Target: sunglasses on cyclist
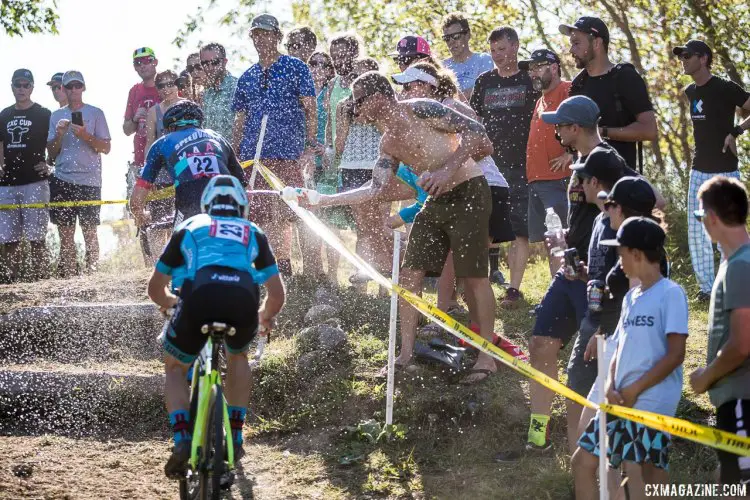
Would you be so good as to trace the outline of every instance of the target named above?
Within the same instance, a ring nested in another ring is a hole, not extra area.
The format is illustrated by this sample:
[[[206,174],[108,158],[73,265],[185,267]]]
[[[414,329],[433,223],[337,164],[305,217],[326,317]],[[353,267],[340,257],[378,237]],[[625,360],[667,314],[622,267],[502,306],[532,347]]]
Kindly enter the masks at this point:
[[[78,82],[73,82],[63,86],[68,90],[74,90],[82,89],[84,85],[82,83]]]
[[[442,36],[442,40],[445,42],[452,41],[456,41],[460,39],[464,35],[469,32],[464,30],[465,31],[460,31],[455,33],[444,35]]]
[[[187,68],[186,68],[189,73],[191,73],[198,70],[203,70],[202,64],[200,63],[195,63],[197,64],[187,65]]]
[[[142,58],[134,59],[133,64],[136,68],[137,67],[144,65],[151,64],[154,62],[154,58],[150,57],[146,57]]]
[[[158,90],[162,90],[167,88],[176,86],[176,81],[170,81],[166,82],[156,83],[156,87]]]
[[[29,83],[22,83],[14,82],[13,85],[13,87],[18,88],[29,89],[33,87],[33,84]]]

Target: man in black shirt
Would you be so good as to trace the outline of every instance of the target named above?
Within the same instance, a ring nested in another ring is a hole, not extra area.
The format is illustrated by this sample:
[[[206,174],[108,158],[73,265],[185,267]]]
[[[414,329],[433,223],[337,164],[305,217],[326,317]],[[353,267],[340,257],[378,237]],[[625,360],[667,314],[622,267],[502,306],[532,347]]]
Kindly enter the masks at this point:
[[[608,28],[601,19],[594,17],[581,17],[572,25],[559,25],[559,31],[570,38],[571,47],[570,51],[580,72],[573,80],[570,95],[585,95],[595,101],[600,109],[601,117],[599,127],[602,138],[614,147],[627,162],[630,167],[635,169],[638,163],[636,143],[643,141],[653,141],[657,139],[657,127],[655,115],[644,80],[629,63],[614,64],[608,58],[609,34]]]
[[[510,272],[510,287],[501,305],[507,307],[517,304],[521,296],[519,290],[529,255],[528,222],[528,185],[526,175],[526,149],[532,116],[536,102],[542,93],[535,90],[529,73],[518,68],[518,57],[519,41],[517,32],[511,27],[501,27],[492,31],[488,40],[495,69],[482,74],[476,80],[472,94],[470,104],[485,125],[487,134],[494,146],[493,159],[509,184],[511,207],[511,220],[516,239],[511,244],[508,256]],[[490,258],[491,273],[497,270],[497,250]]]
[[[47,132],[51,114],[49,110],[31,101],[34,84],[33,74],[27,68],[14,71],[12,78],[12,89],[16,103],[0,112],[0,205],[11,204],[48,203],[50,196],[47,178],[50,172],[45,160]],[[38,278],[46,275],[49,263],[45,242],[49,217],[47,209],[23,209],[0,210],[0,256],[2,260],[0,269],[1,278],[13,281],[20,275],[24,260],[20,244],[24,237],[30,242],[29,275]]]
[[[747,120],[737,127],[734,122],[736,108],[750,109],[750,94],[733,82],[711,74],[712,56],[711,48],[701,40],[690,40],[686,45],[674,47],[672,51],[682,62],[684,73],[690,76],[694,82],[686,87],[685,93],[689,101],[695,145],[688,195],[688,222],[689,246],[693,268],[700,287],[697,299],[709,302],[714,279],[714,253],[711,241],[700,223],[691,215],[698,207],[697,192],[703,183],[717,175],[739,178],[736,139],[750,124]]]

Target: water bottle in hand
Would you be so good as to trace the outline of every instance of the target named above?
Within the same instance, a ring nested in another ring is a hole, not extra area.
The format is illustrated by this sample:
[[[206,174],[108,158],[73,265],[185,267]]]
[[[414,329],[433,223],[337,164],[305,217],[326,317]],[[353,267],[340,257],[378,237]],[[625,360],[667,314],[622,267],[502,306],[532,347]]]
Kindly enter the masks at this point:
[[[562,221],[551,206],[546,211],[545,225],[547,229],[545,236],[550,239],[550,245],[551,247],[550,252],[552,256],[561,257],[564,250],[564,242]]]

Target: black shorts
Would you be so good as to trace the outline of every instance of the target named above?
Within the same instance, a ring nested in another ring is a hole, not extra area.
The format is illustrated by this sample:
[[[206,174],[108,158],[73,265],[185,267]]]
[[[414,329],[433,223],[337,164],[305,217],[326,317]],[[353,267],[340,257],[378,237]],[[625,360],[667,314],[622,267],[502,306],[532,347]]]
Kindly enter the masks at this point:
[[[163,221],[169,219],[174,219],[175,213],[175,200],[172,196],[162,199],[148,201],[146,207],[150,214],[152,222]],[[164,188],[166,186],[156,186],[157,190]]]
[[[341,191],[347,191],[359,188],[371,180],[373,171],[372,169],[341,169],[341,179],[342,187]]]
[[[49,182],[51,202],[71,202],[101,200],[101,187],[89,186],[76,184],[63,181],[53,176]],[[78,206],[51,208],[49,212],[51,222],[56,225],[61,226],[75,226],[77,218],[81,226],[96,226],[100,224],[100,205],[94,205],[92,206]]]
[[[492,243],[501,243],[515,240],[515,235],[511,220],[511,211],[510,196],[508,188],[494,186],[490,186],[492,201],[492,210],[489,223],[489,233]]]
[[[207,336],[200,331],[202,325],[213,322],[223,322],[235,327],[236,333],[232,336],[225,336],[226,350],[231,353],[245,352],[258,331],[259,287],[253,280],[249,273],[221,266],[211,266],[198,271],[194,280],[185,282],[180,293],[181,299],[166,331],[161,340],[166,352],[182,363],[189,364],[197,357],[207,340]]]
[[[750,429],[750,400],[745,399],[741,400],[732,400],[721,405],[717,409],[716,427],[721,430],[732,433],[746,436]],[[750,457],[742,457],[738,455],[717,449],[717,453],[720,464],[720,479],[722,484],[738,484],[743,481],[746,485],[750,480]]]

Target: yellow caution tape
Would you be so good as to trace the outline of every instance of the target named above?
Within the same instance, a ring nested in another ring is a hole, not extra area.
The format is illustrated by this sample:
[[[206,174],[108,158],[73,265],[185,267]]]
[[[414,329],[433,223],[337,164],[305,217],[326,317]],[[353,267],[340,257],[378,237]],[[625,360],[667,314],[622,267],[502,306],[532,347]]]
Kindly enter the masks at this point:
[[[284,200],[295,213],[323,239],[360,270],[367,273],[380,285],[397,294],[421,313],[440,325],[455,336],[464,340],[481,351],[500,361],[514,370],[553,391],[583,406],[604,411],[613,415],[640,423],[654,429],[715,448],[743,456],[750,456],[750,438],[708,427],[677,418],[610,404],[597,404],[585,398],[559,382],[534,368],[529,364],[510,355],[489,341],[476,334],[444,312],[413,293],[393,283],[379,273],[358,255],[350,251],[336,235],[311,212],[302,208],[294,201]],[[273,189],[282,191],[285,187],[282,181],[262,164],[258,162],[257,169]]]
[[[59,208],[64,207],[87,206],[109,205],[118,204],[127,204],[129,200],[88,200],[84,201],[56,202],[23,204],[8,204],[0,205],[0,210],[23,209]]]

